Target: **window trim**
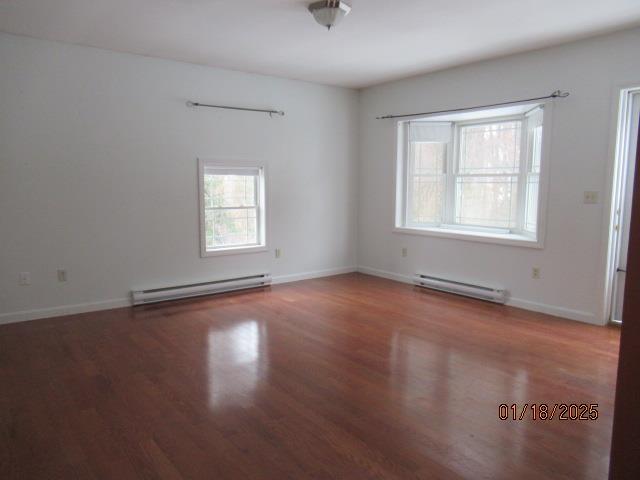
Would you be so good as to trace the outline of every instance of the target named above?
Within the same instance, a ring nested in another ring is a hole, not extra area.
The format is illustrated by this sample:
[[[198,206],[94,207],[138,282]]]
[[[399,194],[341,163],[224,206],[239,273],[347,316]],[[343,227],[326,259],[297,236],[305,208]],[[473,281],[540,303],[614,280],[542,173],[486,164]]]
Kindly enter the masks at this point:
[[[414,227],[394,227],[392,232],[402,234],[435,237],[471,241],[477,242],[527,247],[541,249],[544,247],[542,240],[537,240],[525,234],[485,232],[478,230],[468,230],[463,227],[457,228],[447,226],[447,227],[416,228]]]
[[[517,117],[521,119],[537,108],[544,108],[544,126],[542,130],[541,149],[541,164],[539,174],[537,224],[537,232],[535,237],[523,227],[519,232],[507,233],[480,227],[476,228],[460,225],[449,225],[444,222],[440,225],[409,226],[407,220],[408,202],[407,191],[408,165],[407,158],[408,152],[409,122],[405,120],[397,122],[396,127],[397,143],[395,177],[395,209],[393,233],[454,239],[468,241],[543,249],[546,236],[546,218],[549,183],[551,134],[552,130],[553,101],[531,103],[531,110],[520,115],[496,115],[495,117],[472,120],[454,121],[452,144],[447,150],[449,155],[453,155],[453,162],[457,161],[458,147],[457,131],[460,125],[469,124],[492,123],[496,120],[500,120]],[[523,126],[521,148],[527,144],[528,129],[525,122]],[[529,160],[528,152],[524,168],[528,168]],[[445,191],[445,202],[448,196]],[[444,208],[454,208],[448,205]],[[522,217],[521,222],[526,221]]]
[[[198,158],[198,195],[199,217],[200,256],[203,258],[227,255],[266,252],[268,248],[267,241],[269,228],[268,224],[267,179],[267,169],[265,163],[242,160],[226,160]],[[204,176],[206,167],[234,169],[258,169],[260,173],[258,180],[257,202],[258,230],[259,243],[255,245],[246,245],[222,247],[207,251],[206,242],[204,187]]]

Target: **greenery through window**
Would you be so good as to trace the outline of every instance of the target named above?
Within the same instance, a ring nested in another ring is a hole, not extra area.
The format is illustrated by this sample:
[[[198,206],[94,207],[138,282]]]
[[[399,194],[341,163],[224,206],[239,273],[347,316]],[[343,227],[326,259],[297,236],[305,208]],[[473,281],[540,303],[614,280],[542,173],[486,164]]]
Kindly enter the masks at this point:
[[[402,204],[399,226],[412,229],[444,229],[466,232],[480,231],[485,235],[493,233],[498,235],[515,234],[534,239],[537,237],[543,126],[543,108],[535,107],[521,114],[492,117],[490,111],[478,112],[477,120],[468,116],[463,120],[423,120],[403,122],[399,126],[404,145],[402,149],[404,158],[400,165],[403,172],[403,191],[399,194]]]
[[[212,251],[229,248],[257,246],[261,244],[263,231],[261,205],[262,191],[262,170],[258,168],[244,168],[205,166],[202,179],[203,189],[204,237],[206,244],[206,251]]]

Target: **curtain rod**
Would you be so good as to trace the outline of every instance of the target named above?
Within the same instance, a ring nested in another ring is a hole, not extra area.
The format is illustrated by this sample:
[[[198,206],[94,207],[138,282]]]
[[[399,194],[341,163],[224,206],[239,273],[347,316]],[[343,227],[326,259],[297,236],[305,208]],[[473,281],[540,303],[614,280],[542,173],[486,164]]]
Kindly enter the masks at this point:
[[[564,92],[557,90],[547,96],[538,97],[499,103],[478,106],[461,108],[436,111],[419,113],[396,115],[388,115],[376,117],[376,119],[389,119],[409,117],[422,116],[445,113],[451,113],[471,110],[515,104],[547,99],[558,98],[564,98],[570,96],[569,92]]]
[[[254,112],[267,113],[271,116],[275,114],[275,115],[284,116],[286,112],[282,111],[263,109],[259,109],[240,107],[229,106],[206,104],[196,102],[188,101],[186,103],[187,107],[195,108],[196,107],[206,107],[213,108],[234,110]]]

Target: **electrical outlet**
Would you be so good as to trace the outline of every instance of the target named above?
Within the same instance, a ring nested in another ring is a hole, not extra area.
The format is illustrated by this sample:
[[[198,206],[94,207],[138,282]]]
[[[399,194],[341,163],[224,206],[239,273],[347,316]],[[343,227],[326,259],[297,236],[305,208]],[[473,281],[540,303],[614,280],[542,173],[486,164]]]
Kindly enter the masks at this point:
[[[535,279],[540,279],[540,268],[538,267],[533,267],[532,270],[532,278]]]
[[[276,248],[275,251],[275,258],[280,258],[282,253],[280,248]]]
[[[18,282],[20,286],[27,286],[31,285],[30,272],[20,272],[19,274],[19,278]]]
[[[58,269],[57,272],[57,277],[59,282],[66,282],[67,280],[67,271],[64,269]]]
[[[402,247],[401,252],[401,256],[403,257],[407,257],[408,253],[408,249],[406,247]]]
[[[598,202],[598,192],[596,191],[585,191],[584,194],[583,203],[586,204],[597,204]]]

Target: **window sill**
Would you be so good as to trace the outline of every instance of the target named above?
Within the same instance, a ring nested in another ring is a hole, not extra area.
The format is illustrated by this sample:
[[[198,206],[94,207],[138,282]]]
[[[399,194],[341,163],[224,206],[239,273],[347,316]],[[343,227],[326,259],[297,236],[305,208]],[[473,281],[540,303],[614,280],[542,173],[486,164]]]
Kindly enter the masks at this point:
[[[396,227],[392,230],[397,233],[445,238],[477,242],[542,249],[544,244],[540,239],[536,239],[523,235],[507,233],[503,234],[499,233],[474,231],[450,228],[440,228],[436,227],[430,228],[400,227]]]
[[[257,253],[262,252],[266,252],[268,249],[266,245],[258,245],[254,246],[244,246],[223,248],[212,250],[205,250],[201,252],[201,257],[210,257],[227,255]]]

